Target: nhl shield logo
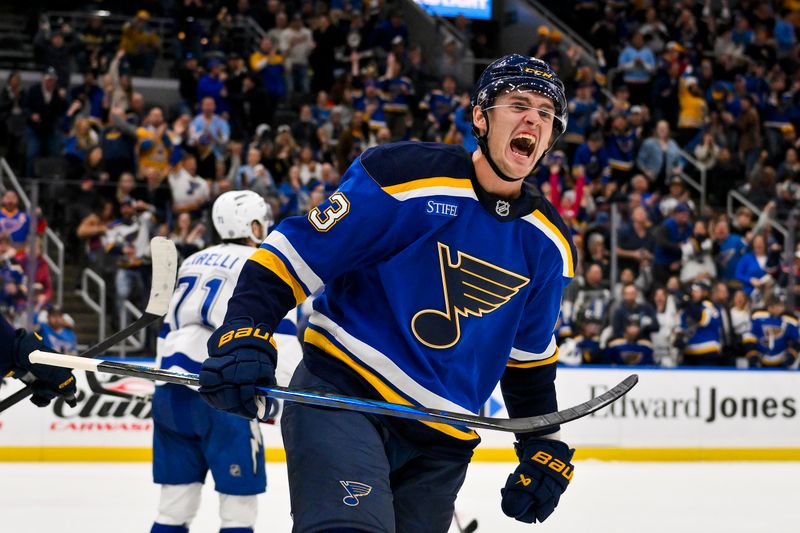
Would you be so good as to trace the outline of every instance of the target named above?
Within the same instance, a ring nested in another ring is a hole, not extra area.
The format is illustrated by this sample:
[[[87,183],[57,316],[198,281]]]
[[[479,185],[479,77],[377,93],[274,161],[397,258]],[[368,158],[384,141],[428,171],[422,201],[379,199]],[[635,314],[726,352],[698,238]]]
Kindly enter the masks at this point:
[[[496,213],[500,216],[508,216],[510,209],[510,203],[502,200],[498,200],[496,204]]]

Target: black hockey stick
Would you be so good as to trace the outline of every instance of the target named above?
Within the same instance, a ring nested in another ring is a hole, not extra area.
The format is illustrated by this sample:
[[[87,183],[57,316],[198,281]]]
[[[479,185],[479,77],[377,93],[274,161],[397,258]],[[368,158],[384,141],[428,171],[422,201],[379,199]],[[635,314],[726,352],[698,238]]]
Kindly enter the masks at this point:
[[[312,405],[405,418],[426,422],[518,433],[549,430],[568,422],[581,418],[614,402],[628,392],[638,382],[638,375],[629,376],[608,391],[588,401],[567,409],[542,415],[520,418],[502,419],[386,402],[313,391],[295,390],[279,386],[269,387],[255,387],[259,392],[268,397]],[[37,351],[30,354],[31,362],[88,371],[146,378],[171,383],[194,386],[199,386],[198,376],[194,374],[175,372],[139,365],[99,360],[89,360],[73,356]]]
[[[454,511],[454,517],[456,524],[459,533],[473,533],[477,530],[478,526],[477,518],[472,520],[464,527],[462,527],[457,512]]]
[[[77,356],[84,358],[92,358],[102,353],[113,346],[151,324],[166,314],[174,290],[177,271],[177,252],[173,242],[163,237],[155,237],[151,240],[152,280],[150,294],[147,306],[143,315],[125,328],[102,340]],[[27,385],[0,402],[0,413],[33,394],[32,388]],[[87,374],[87,382],[93,392],[131,399],[133,395],[128,394],[103,388],[94,375]]]

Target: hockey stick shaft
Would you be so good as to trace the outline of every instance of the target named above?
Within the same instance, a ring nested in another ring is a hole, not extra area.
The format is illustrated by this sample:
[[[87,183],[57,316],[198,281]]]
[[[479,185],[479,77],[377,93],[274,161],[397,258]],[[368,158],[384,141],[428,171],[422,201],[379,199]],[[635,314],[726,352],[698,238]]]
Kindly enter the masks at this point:
[[[125,328],[102,340],[77,356],[84,358],[92,358],[104,352],[118,343],[148,326],[166,314],[174,288],[177,269],[177,253],[174,243],[162,237],[156,237],[151,240],[152,274],[151,290],[147,306],[143,315]],[[29,384],[0,402],[0,413],[32,395],[33,391]],[[100,393],[130,398],[128,394],[107,390],[94,380],[87,380],[92,391]]]
[[[483,429],[520,433],[549,430],[592,413],[612,403],[628,392],[638,382],[638,376],[632,374],[620,383],[599,396],[576,406],[557,412],[525,418],[506,419],[492,418],[380,401],[312,391],[295,390],[283,387],[256,387],[259,393],[272,398],[312,405],[411,419],[420,421]],[[196,374],[181,373],[118,362],[85,359],[53,353],[35,351],[29,356],[32,362],[82,370],[145,378],[176,384],[198,386],[199,380]]]

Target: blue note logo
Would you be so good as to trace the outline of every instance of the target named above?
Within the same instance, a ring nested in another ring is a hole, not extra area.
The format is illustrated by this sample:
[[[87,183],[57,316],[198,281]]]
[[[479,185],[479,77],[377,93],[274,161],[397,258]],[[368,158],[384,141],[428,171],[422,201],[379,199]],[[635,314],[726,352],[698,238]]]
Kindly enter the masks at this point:
[[[340,481],[340,483],[347,492],[349,496],[345,496],[342,501],[345,505],[353,507],[359,504],[359,498],[369,495],[372,489],[371,486],[363,483],[352,481]]]
[[[461,336],[461,319],[471,316],[480,317],[505,305],[530,279],[457,250],[455,262],[451,257],[448,245],[437,243],[438,247],[441,278],[443,285],[443,309],[423,309],[415,314],[411,322],[411,328],[418,341],[426,346],[437,349],[450,348],[458,342]]]

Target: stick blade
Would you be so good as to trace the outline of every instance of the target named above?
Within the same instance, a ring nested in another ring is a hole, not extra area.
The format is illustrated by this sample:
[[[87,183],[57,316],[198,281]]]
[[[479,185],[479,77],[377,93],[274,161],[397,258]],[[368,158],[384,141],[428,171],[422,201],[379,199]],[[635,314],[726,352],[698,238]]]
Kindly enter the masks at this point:
[[[177,250],[173,242],[163,237],[154,237],[151,241],[152,275],[152,281],[149,300],[145,312],[153,315],[162,316],[167,313],[174,288],[178,265]]]

